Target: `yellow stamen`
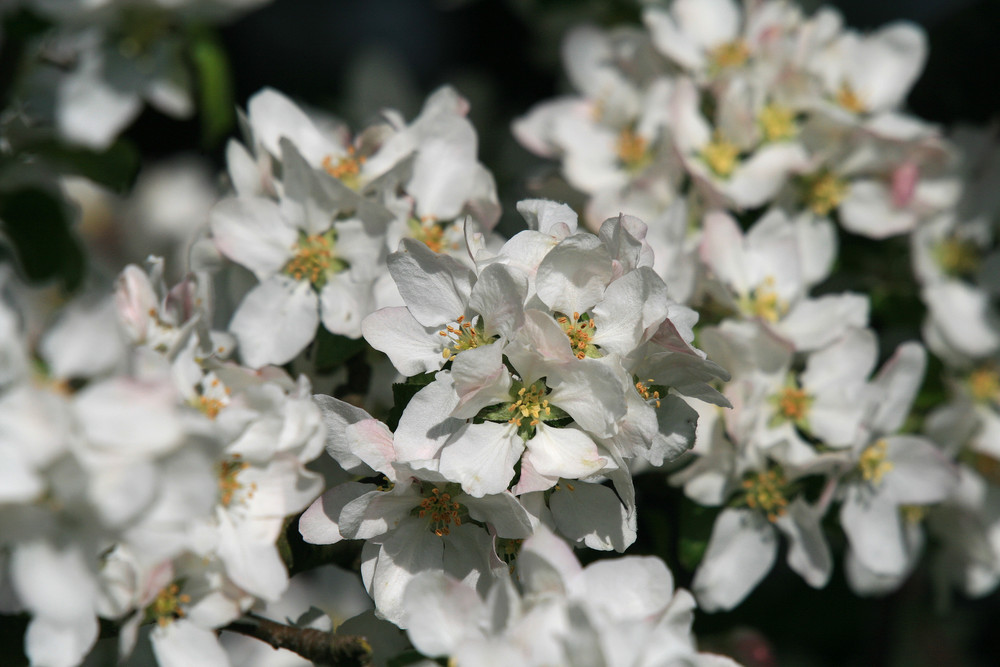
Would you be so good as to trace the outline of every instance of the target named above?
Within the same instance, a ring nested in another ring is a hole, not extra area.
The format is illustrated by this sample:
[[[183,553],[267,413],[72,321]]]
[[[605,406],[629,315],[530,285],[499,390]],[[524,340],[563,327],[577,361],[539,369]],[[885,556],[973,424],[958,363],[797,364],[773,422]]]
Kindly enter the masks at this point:
[[[823,172],[809,182],[806,197],[811,210],[818,215],[826,216],[842,202],[847,192],[847,182],[830,172]]]
[[[630,172],[637,172],[650,163],[651,157],[647,151],[648,145],[647,140],[629,128],[625,128],[619,135],[616,146],[616,153],[623,166]]]
[[[843,108],[853,113],[860,114],[866,112],[866,107],[864,103],[849,83],[845,82],[841,84],[836,96],[836,102]]]
[[[758,119],[765,141],[774,142],[794,138],[797,133],[794,112],[790,109],[773,104],[768,104],[759,112]]]
[[[456,527],[461,525],[460,504],[452,499],[452,495],[447,492],[443,492],[435,486],[420,502],[417,514],[420,518],[430,518],[430,530],[440,537],[447,536],[450,532],[450,527],[453,523]]]
[[[884,476],[894,468],[893,463],[887,460],[887,441],[882,438],[866,449],[861,454],[858,465],[864,480],[870,482],[876,486],[880,484]]]
[[[739,149],[736,145],[726,140],[717,132],[710,143],[703,148],[701,156],[713,173],[721,178],[728,178],[735,169],[738,161]]]
[[[721,69],[737,67],[741,66],[746,63],[750,55],[750,51],[746,42],[741,39],[737,39],[712,48],[709,54],[709,59],[714,69]]]
[[[787,512],[788,501],[782,488],[788,484],[784,474],[775,468],[752,476],[742,481],[742,486],[745,491],[744,499],[748,507],[759,510],[765,513],[769,521],[774,522]]]
[[[323,159],[322,164],[323,168],[332,176],[340,180],[346,185],[352,189],[357,190],[360,183],[360,175],[363,164],[366,162],[366,156],[360,156],[356,155],[356,149],[352,146],[347,147],[347,155],[334,162],[331,156],[327,156]]]

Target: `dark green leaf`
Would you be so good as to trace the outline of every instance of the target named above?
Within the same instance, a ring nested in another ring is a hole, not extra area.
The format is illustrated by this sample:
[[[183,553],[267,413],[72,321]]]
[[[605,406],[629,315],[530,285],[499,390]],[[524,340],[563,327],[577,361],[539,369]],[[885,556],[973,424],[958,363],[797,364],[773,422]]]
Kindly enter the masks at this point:
[[[316,342],[317,348],[315,360],[317,370],[322,373],[331,372],[365,349],[366,345],[364,339],[354,339],[331,333],[320,325],[317,333]]]
[[[21,270],[28,281],[38,283],[58,278],[67,293],[75,290],[83,279],[85,258],[81,247],[70,226],[70,213],[64,201],[55,193],[45,188],[34,186],[25,186],[20,189],[0,194],[0,229],[10,242]]]
[[[196,74],[202,131],[202,140],[206,146],[213,146],[231,133],[235,120],[233,87],[230,66],[226,53],[215,33],[203,28],[191,31],[190,58]]]

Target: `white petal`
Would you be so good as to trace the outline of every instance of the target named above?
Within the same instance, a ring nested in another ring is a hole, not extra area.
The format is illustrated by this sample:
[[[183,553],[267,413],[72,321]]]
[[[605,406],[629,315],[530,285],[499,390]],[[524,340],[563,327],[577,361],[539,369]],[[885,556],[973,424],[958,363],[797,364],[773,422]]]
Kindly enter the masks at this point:
[[[592,474],[602,469],[606,463],[605,459],[599,456],[597,448],[593,440],[582,431],[574,428],[554,428],[540,422],[536,427],[536,434],[527,443],[533,466],[541,474],[575,479]]]
[[[525,446],[514,425],[485,422],[481,424],[467,424],[451,439],[441,452],[439,472],[450,479],[461,483],[465,492],[476,497],[505,492],[514,476],[514,465],[520,458]]]
[[[241,358],[249,367],[258,368],[268,364],[285,364],[301,352],[314,337],[319,323],[318,298],[310,283],[296,281],[286,276],[274,276],[257,286],[246,295],[234,315],[229,328],[238,339]]]
[[[695,574],[692,587],[700,606],[707,611],[728,610],[738,605],[770,570],[776,557],[778,544],[774,530],[766,518],[756,511],[741,509],[726,509],[717,517],[704,558]]]
[[[628,511],[616,494],[608,487],[592,483],[563,481],[550,497],[550,506],[556,526],[561,534],[575,542],[582,542],[591,549],[622,552],[633,543],[636,537],[636,517]]]
[[[220,644],[214,631],[200,627],[183,619],[170,622],[167,626],[155,628],[150,636],[157,663],[162,667],[227,667],[230,663],[228,656]]]
[[[277,204],[269,200],[260,198],[229,198],[221,201],[211,210],[210,223],[215,244],[224,255],[251,270],[260,281],[280,271],[293,256],[293,249],[298,239],[298,231],[286,221]]]

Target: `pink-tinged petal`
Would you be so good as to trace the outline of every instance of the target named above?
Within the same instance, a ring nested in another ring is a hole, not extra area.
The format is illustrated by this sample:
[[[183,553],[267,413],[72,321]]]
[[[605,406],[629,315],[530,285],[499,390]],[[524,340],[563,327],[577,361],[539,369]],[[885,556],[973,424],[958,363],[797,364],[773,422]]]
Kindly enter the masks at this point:
[[[766,517],[755,511],[744,509],[726,509],[717,517],[705,555],[694,577],[692,588],[701,608],[707,611],[729,610],[741,602],[772,568],[778,551],[778,543],[774,529]]]
[[[381,492],[373,489],[372,485],[348,481],[329,490],[312,503],[299,519],[299,531],[305,541],[314,544],[333,544],[345,538],[339,531],[341,513],[346,505],[364,496],[373,496]]]
[[[575,313],[586,313],[600,300],[612,276],[612,267],[609,255],[600,240],[592,235],[578,235],[566,238],[549,252],[539,265],[536,276],[536,291],[540,299],[553,310],[571,316]]]
[[[395,472],[392,465],[396,458],[393,434],[385,424],[372,418],[363,420],[346,427],[344,434],[348,448],[366,464],[374,470],[383,473],[391,481],[395,481]]]
[[[119,320],[124,326],[126,333],[131,341],[135,343],[141,343],[146,340],[147,331],[152,321],[150,313],[159,310],[159,300],[145,271],[134,265],[130,264],[121,273],[115,283],[115,304]]]
[[[412,315],[423,326],[441,326],[456,319],[465,313],[474,277],[471,271],[450,256],[434,253],[424,244],[412,239],[403,239],[400,245],[400,251],[389,256],[388,262],[389,270]]]
[[[159,667],[227,667],[231,664],[229,658],[219,641],[215,631],[200,627],[184,619],[178,619],[163,627],[156,627],[150,635],[151,643]]]
[[[550,497],[549,504],[556,527],[561,534],[573,542],[581,542],[591,549],[622,552],[636,540],[636,514],[630,514],[613,490],[605,486],[592,483],[563,481]]]
[[[210,222],[213,238],[218,249],[230,259],[248,268],[262,281],[280,271],[294,255],[293,249],[298,239],[298,230],[286,221],[277,204],[267,199],[259,198],[229,198],[221,201],[211,211]]]
[[[548,490],[557,484],[559,480],[559,476],[543,475],[537,472],[534,467],[531,460],[530,451],[522,456],[520,473],[517,485],[512,489],[512,493],[519,497],[533,492]]]
[[[241,358],[250,368],[258,368],[270,364],[281,365],[291,360],[314,338],[319,321],[317,294],[308,282],[298,282],[286,276],[274,276],[257,286],[246,295],[234,315],[229,328],[238,340]]]
[[[505,492],[514,476],[514,465],[520,458],[525,446],[514,425],[485,422],[481,424],[467,424],[451,439],[440,453],[440,472],[450,479],[461,483],[464,491],[475,497]]]
[[[601,470],[608,461],[600,456],[593,440],[584,432],[574,428],[554,428],[540,422],[536,427],[536,434],[526,443],[531,456],[532,462],[536,471],[543,475],[557,476],[574,479],[591,475]]]
[[[824,536],[820,522],[823,516],[801,498],[797,498],[787,507],[787,513],[779,518],[775,525],[788,537],[790,544],[788,555],[789,566],[802,577],[813,588],[823,588],[829,580],[833,565],[829,547]]]

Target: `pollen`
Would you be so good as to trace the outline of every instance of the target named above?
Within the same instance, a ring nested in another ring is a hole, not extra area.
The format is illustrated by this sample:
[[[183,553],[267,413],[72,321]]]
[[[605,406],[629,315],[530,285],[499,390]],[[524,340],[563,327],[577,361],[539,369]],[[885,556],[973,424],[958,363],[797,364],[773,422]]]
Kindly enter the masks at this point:
[[[462,505],[453,499],[452,494],[446,491],[442,491],[434,486],[422,499],[417,510],[417,517],[429,519],[429,529],[439,537],[450,535],[451,525],[461,526],[461,515]]]
[[[774,142],[786,140],[796,137],[797,131],[794,113],[791,109],[774,104],[767,104],[758,115],[758,121],[766,142]]]
[[[866,112],[866,107],[864,103],[850,84],[843,81],[838,91],[835,98],[837,104],[843,108],[855,114],[860,114]]]
[[[803,427],[814,398],[803,389],[793,386],[784,388],[770,399],[776,410],[776,416],[779,421],[790,421]]]
[[[928,509],[926,506],[918,505],[904,505],[900,507],[900,512],[904,520],[910,524],[917,524],[921,523],[928,513]]]
[[[145,610],[145,616],[148,621],[155,621],[160,627],[164,627],[174,620],[186,617],[186,612],[182,605],[187,605],[191,601],[189,595],[180,593],[180,588],[178,584],[172,583],[161,590],[153,601]]]
[[[523,386],[517,390],[516,399],[509,405],[509,409],[512,414],[508,422],[520,428],[527,419],[527,425],[533,427],[546,418],[551,416],[552,412],[549,402],[544,396],[548,393],[543,382],[539,381],[528,387]]]
[[[587,357],[599,357],[600,353],[592,341],[595,334],[596,323],[586,315],[581,318],[580,313],[574,312],[571,320],[568,316],[558,316],[557,321],[570,340],[571,349],[578,359],[583,359]]]
[[[743,39],[737,39],[714,47],[709,53],[709,59],[714,69],[722,69],[739,67],[745,64],[749,58],[750,52],[748,45]]]
[[[631,128],[626,128],[619,134],[616,144],[616,153],[621,164],[630,172],[638,172],[652,161],[648,150],[648,143],[646,139],[636,133]]]
[[[649,403],[653,404],[657,408],[661,408],[661,396],[659,390],[653,390],[650,385],[654,380],[651,378],[646,381],[639,380],[634,383],[637,391],[642,398]]]
[[[968,277],[974,275],[980,265],[980,252],[976,245],[969,241],[953,238],[940,242],[934,249],[934,254],[941,269],[950,275],[957,277]]]
[[[702,158],[715,175],[721,178],[728,178],[736,168],[738,160],[739,148],[716,132],[713,140],[704,147],[701,154]]]
[[[423,243],[435,253],[441,253],[448,249],[456,249],[457,245],[448,241],[445,227],[432,218],[426,217],[419,220],[411,218],[408,224],[412,237],[417,240]]]
[[[777,469],[771,469],[765,472],[758,473],[743,480],[742,485],[745,492],[744,499],[748,507],[765,513],[769,521],[774,522],[786,513],[788,502],[783,489],[787,486],[787,481],[783,473]]]
[[[234,454],[232,460],[220,462],[218,469],[218,481],[220,493],[220,503],[225,507],[229,507],[239,492],[246,487],[247,491],[245,498],[250,498],[256,490],[256,484],[252,484],[248,487],[238,480],[239,474],[249,467],[249,463],[243,461],[239,454]]]
[[[750,294],[741,299],[740,307],[743,312],[752,317],[758,317],[768,322],[775,323],[788,311],[788,303],[780,297],[775,288],[776,281],[773,276],[768,275],[759,286],[752,290]]]
[[[826,216],[842,202],[847,192],[847,182],[830,172],[825,171],[809,181],[807,187],[806,199],[811,210],[818,215]]]
[[[335,255],[335,232],[331,230],[323,234],[309,235],[301,235],[299,241],[293,249],[294,255],[284,268],[284,273],[299,281],[308,280],[316,289],[320,289],[324,286],[330,275],[340,272],[347,268],[346,264]]]
[[[441,355],[446,359],[450,359],[461,352],[489,344],[493,341],[487,337],[476,326],[472,321],[465,321],[464,315],[457,318],[455,325],[447,325],[445,329],[438,332],[438,335],[446,339],[446,343]]]
[[[195,407],[210,419],[215,419],[225,405],[223,401],[219,399],[201,395],[194,399],[193,403]]]
[[[880,484],[884,476],[894,468],[893,463],[887,460],[887,440],[880,439],[866,449],[861,454],[858,465],[863,479],[871,483],[876,486]]]
[[[366,157],[358,155],[354,146],[347,147],[347,154],[335,162],[331,156],[327,156],[322,160],[322,165],[325,171],[342,182],[351,189],[357,190],[360,184],[360,175],[362,167],[366,161]]]
[[[1000,405],[1000,373],[996,367],[991,366],[987,366],[977,369],[969,374],[967,382],[969,393],[975,401],[983,403],[994,403]]]

